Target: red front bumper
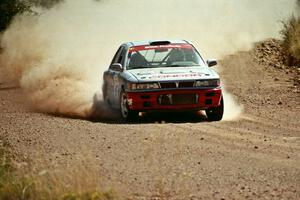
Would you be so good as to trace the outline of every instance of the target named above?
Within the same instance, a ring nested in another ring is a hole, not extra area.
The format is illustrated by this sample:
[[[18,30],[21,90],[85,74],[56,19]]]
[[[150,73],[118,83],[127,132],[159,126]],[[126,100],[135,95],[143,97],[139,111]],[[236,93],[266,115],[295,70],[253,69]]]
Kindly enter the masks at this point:
[[[127,92],[127,96],[129,107],[132,110],[146,111],[149,110],[187,110],[200,109],[198,110],[211,108],[220,105],[221,95],[222,97],[222,92],[221,88],[215,88],[213,89],[202,89],[197,90],[193,89],[181,90],[165,90],[161,91],[143,92]],[[196,100],[192,103],[182,103],[184,104],[177,103],[174,105],[170,105],[162,104],[159,99],[163,95],[170,95],[168,96],[176,95],[180,95],[183,99],[185,95],[196,95]]]

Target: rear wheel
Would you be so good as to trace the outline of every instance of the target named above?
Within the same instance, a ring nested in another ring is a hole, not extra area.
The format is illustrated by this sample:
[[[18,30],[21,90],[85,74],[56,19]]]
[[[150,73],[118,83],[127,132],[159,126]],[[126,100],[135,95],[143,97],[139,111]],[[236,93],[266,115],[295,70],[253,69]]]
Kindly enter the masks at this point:
[[[224,111],[224,105],[223,96],[221,99],[220,105],[216,107],[212,108],[206,110],[206,114],[209,121],[218,121],[222,120]]]
[[[121,116],[124,120],[129,121],[133,121],[137,119],[138,117],[139,112],[138,111],[130,110],[129,106],[128,105],[128,101],[126,93],[123,91],[122,90],[120,97],[120,106]]]

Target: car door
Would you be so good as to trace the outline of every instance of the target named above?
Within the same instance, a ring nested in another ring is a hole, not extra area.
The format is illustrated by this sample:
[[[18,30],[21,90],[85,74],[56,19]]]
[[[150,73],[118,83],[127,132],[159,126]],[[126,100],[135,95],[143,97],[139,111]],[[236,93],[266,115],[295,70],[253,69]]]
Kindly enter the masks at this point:
[[[109,96],[108,94],[109,101],[113,107],[118,107],[119,105],[119,97],[121,90],[122,82],[121,84],[120,74],[121,74],[123,70],[121,71],[117,70],[113,67],[111,66],[116,63],[123,65],[121,66],[123,67],[124,66],[124,62],[125,58],[126,50],[124,46],[121,46],[118,50],[111,63],[110,67],[108,71],[109,81],[108,86],[108,90]]]

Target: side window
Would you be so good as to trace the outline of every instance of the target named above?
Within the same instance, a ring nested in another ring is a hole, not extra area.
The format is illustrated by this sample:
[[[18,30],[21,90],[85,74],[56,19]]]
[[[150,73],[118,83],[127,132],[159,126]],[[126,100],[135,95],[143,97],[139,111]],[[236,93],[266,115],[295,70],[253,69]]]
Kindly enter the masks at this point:
[[[123,64],[122,65],[124,68],[126,54],[126,50],[124,47],[121,52],[117,63]]]
[[[122,52],[124,52],[124,48],[125,47],[121,46],[116,53],[111,63],[111,64],[118,63],[123,64],[121,62],[123,57],[125,57],[121,55],[125,53]]]

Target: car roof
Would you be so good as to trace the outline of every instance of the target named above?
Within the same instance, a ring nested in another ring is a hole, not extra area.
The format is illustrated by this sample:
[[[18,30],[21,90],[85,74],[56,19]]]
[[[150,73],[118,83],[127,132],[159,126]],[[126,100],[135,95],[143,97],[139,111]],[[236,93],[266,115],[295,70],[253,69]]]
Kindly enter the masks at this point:
[[[148,41],[136,41],[124,43],[123,45],[127,45],[128,47],[137,46],[151,45],[151,43],[160,43],[169,42],[171,44],[191,44],[188,41],[184,40],[150,40]]]

